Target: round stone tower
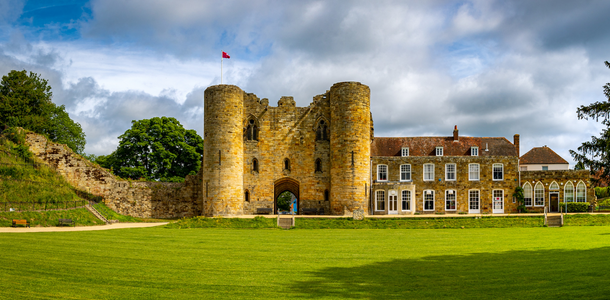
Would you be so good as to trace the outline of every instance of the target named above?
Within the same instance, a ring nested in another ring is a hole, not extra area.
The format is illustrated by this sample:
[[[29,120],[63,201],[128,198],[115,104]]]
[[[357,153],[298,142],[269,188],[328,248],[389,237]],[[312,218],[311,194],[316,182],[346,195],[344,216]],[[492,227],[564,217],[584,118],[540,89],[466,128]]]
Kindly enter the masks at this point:
[[[331,178],[330,205],[332,214],[343,214],[345,209],[351,211],[361,209],[368,214],[368,190],[370,186],[370,150],[371,142],[370,91],[369,87],[357,82],[341,82],[333,85],[330,90],[330,108],[331,112],[330,131]]]
[[[242,214],[243,198],[243,105],[243,99],[244,93],[239,87],[231,85],[217,85],[206,88],[204,98],[204,154],[203,177],[203,214],[207,216],[233,216]]]

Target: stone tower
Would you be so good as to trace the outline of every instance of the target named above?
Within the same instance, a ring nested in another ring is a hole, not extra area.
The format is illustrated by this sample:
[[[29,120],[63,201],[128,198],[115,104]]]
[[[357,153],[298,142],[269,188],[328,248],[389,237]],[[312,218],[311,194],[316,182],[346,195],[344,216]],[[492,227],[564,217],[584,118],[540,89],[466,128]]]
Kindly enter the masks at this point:
[[[206,88],[204,96],[204,155],[203,178],[203,214],[207,216],[234,216],[243,214],[243,146],[243,135],[242,128],[244,92],[238,86],[228,85],[217,85]]]
[[[345,208],[350,211],[362,209],[368,214],[368,190],[370,186],[370,155],[371,133],[370,96],[370,87],[357,82],[341,82],[333,85],[330,90],[330,111],[331,119],[330,123],[331,183],[330,200],[331,214],[342,214]]]

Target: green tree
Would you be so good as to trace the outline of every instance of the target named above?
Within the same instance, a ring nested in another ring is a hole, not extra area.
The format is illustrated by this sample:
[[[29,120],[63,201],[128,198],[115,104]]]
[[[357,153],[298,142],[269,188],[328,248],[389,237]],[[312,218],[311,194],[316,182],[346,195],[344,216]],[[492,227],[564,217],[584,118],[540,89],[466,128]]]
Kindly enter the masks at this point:
[[[2,77],[0,84],[0,123],[9,127],[22,127],[29,130],[46,135],[53,141],[65,144],[77,153],[82,154],[86,143],[85,136],[80,125],[71,119],[63,106],[57,106],[51,101],[52,95],[51,88],[46,80],[42,78],[37,74],[32,72],[28,75],[26,71],[17,71],[13,70],[7,75]]]
[[[284,211],[290,211],[291,200],[292,198],[292,193],[288,191],[285,191],[278,196],[277,202],[277,206],[279,210]]]
[[[200,170],[203,151],[203,139],[193,130],[186,130],[174,117],[156,117],[132,122],[132,127],[119,137],[119,147],[110,155],[97,157],[95,161],[103,167],[112,169],[115,174],[121,177],[135,179],[143,178],[151,180],[170,181],[183,181],[186,175],[194,175]]]
[[[602,124],[606,126],[602,131],[599,137],[592,136],[590,141],[584,142],[577,149],[578,151],[570,150],[570,154],[582,167],[587,168],[594,174],[598,172],[599,176],[592,177],[592,182],[597,183],[603,180],[608,180],[610,177],[610,83],[606,83],[603,87],[606,101],[596,102],[586,106],[582,105],[577,109],[578,119],[586,119],[593,118],[597,123],[601,117]],[[610,63],[606,60],[605,65],[610,69]]]

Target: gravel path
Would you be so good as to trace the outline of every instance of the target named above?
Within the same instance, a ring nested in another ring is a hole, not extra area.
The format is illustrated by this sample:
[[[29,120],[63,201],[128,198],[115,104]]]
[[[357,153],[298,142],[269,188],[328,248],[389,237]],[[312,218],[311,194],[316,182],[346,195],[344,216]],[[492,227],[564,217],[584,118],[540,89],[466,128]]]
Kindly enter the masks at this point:
[[[0,227],[0,233],[16,233],[39,232],[57,232],[80,231],[85,231],[108,230],[115,229],[134,228],[138,228],[153,227],[168,224],[168,222],[160,222],[158,223],[117,223],[109,225],[86,226],[66,227],[33,227],[29,228],[23,227],[19,227],[15,228],[11,227]]]

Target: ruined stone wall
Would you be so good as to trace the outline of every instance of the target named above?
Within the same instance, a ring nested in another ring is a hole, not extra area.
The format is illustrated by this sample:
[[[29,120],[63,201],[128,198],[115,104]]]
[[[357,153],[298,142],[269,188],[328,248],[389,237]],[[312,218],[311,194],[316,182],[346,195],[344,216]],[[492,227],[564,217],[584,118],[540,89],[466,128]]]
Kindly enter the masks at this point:
[[[87,192],[94,195],[103,197],[105,204],[120,214],[146,218],[174,218],[195,216],[201,214],[201,173],[194,176],[187,176],[184,183],[134,182],[119,180],[108,171],[74,153],[71,149],[65,145],[50,142],[43,136],[28,132],[26,139],[35,157],[53,168],[61,175],[76,189]]]
[[[293,97],[282,97],[278,102],[278,107],[269,107],[267,99],[259,99],[253,94],[244,94],[244,131],[250,120],[255,120],[259,129],[258,140],[245,140],[243,160],[244,166],[244,191],[250,194],[250,202],[244,201],[244,214],[251,214],[256,212],[256,208],[262,207],[275,208],[275,186],[289,181],[298,183],[298,208],[324,208],[328,214],[330,207],[329,201],[325,201],[324,192],[330,190],[330,142],[326,140],[316,140],[316,128],[320,120],[324,120],[328,125],[330,118],[328,94],[318,95],[308,107],[296,107]],[[315,163],[318,158],[321,164],[321,170],[316,172]],[[253,159],[258,161],[258,172],[253,169]],[[289,160],[290,168],[285,168],[285,160]]]
[[[543,212],[545,207],[549,208],[550,194],[553,193],[557,193],[559,197],[559,202],[563,202],[565,195],[565,186],[569,180],[571,181],[575,189],[578,183],[581,181],[586,185],[586,201],[592,204],[596,204],[597,200],[595,194],[594,186],[591,184],[589,171],[585,170],[550,170],[546,171],[521,171],[521,184],[522,188],[528,182],[531,186],[533,191],[538,182],[542,183],[544,187],[544,196],[545,200],[544,207],[528,206],[527,209],[533,212]],[[560,188],[556,190],[551,190],[550,187],[553,182],[557,183]]]
[[[460,156],[422,157],[411,156],[407,157],[372,157],[373,181],[371,204],[375,214],[388,214],[387,200],[390,190],[398,191],[399,214],[409,214],[415,212],[425,214],[446,213],[469,213],[469,190],[479,190],[480,196],[480,213],[492,213],[492,204],[493,190],[502,190],[504,199],[504,213],[517,212],[517,204],[513,202],[512,195],[518,183],[518,158],[511,156],[497,156],[491,157],[475,156]],[[410,211],[402,211],[400,205],[401,190],[415,190],[413,195],[415,204]],[[455,190],[457,206],[455,211],[445,210],[445,194],[446,190]],[[424,211],[424,190],[434,190],[434,211]],[[375,193],[380,190],[385,190],[386,205],[383,210],[375,210]],[[423,165],[427,163],[434,163],[434,181],[423,181]],[[449,163],[456,163],[456,181],[445,181],[445,165]],[[492,167],[493,163],[502,163],[504,170],[504,178],[500,181],[493,181]],[[411,182],[400,181],[400,168],[401,164],[411,164]],[[376,181],[378,164],[388,165],[388,181],[384,182]],[[480,165],[479,181],[469,181],[469,166],[472,162]]]

